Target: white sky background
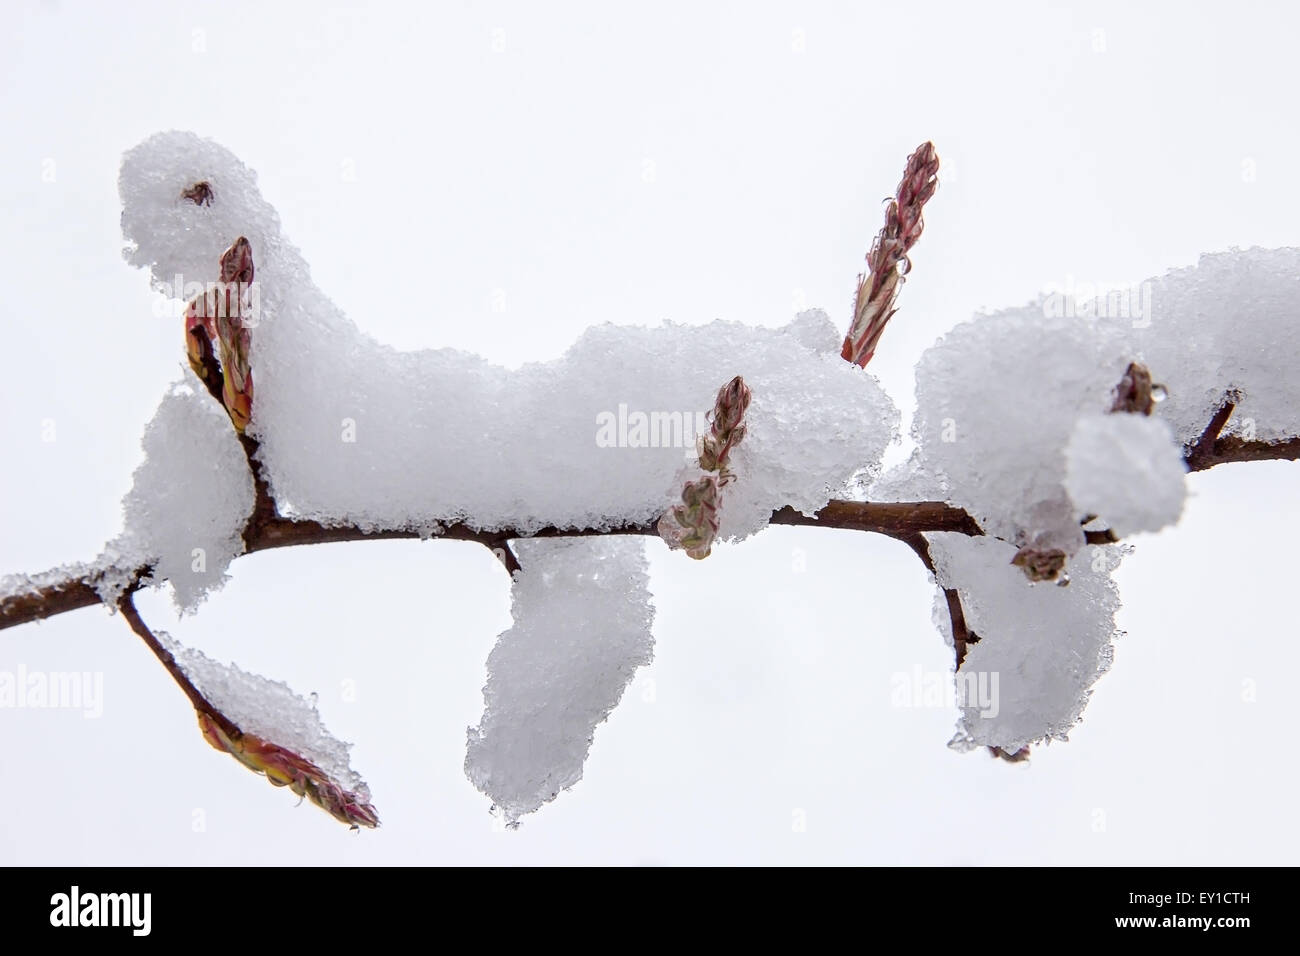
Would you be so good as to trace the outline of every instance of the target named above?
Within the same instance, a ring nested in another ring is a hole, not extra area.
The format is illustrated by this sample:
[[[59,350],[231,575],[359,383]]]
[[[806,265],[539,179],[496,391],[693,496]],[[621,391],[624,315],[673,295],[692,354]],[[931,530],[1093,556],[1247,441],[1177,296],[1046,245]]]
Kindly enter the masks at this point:
[[[221,141],[252,167],[321,286],[370,334],[403,348],[458,346],[507,364],[556,357],[589,324],[731,319],[773,326],[814,305],[846,324],[854,279],[909,151],[929,137],[946,165],[900,306],[871,368],[906,411],[920,351],[972,312],[1024,303],[1053,282],[1134,282],[1232,245],[1300,245],[1295,8],[1285,4],[1047,5],[889,4],[567,5],[565,14],[524,4],[436,4],[368,10],[319,4],[63,4],[15,4],[0,38],[0,324],[0,574],[93,557],[116,532],[144,426],[184,359],[181,324],[155,317],[146,275],[122,263],[116,184],[121,153],[158,129],[186,128]],[[238,559],[229,585],[179,623],[165,591],[140,598],[146,620],[213,655],[311,692],[373,790],[384,828],[357,835],[204,744],[187,701],[122,621],[94,608],[0,633],[0,669],[102,671],[104,717],[57,710],[0,710],[0,863],[1295,863],[1300,841],[1294,818],[1292,544],[1300,534],[1300,465],[1266,462],[1191,477],[1194,496],[1178,529],[1143,538],[1120,573],[1125,637],[1070,743],[1038,749],[1028,768],[947,750],[955,710],[891,707],[892,674],[949,669],[951,653],[931,626],[932,586],[908,549],[878,536],[779,528],[697,563],[650,542],[657,656],[597,734],[582,783],[505,834],[462,773],[466,727],[479,721],[485,657],[508,618],[508,579],[484,548],[449,542],[376,542],[281,551]]]

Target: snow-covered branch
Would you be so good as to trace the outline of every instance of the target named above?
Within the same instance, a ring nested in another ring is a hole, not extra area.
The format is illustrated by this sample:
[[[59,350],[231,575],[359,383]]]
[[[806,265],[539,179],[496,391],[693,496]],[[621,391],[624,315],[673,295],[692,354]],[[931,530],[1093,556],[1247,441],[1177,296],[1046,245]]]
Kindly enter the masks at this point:
[[[654,652],[643,537],[664,537],[697,559],[777,524],[882,533],[911,548],[937,584],[934,623],[953,648],[958,689],[1001,678],[1000,702],[962,697],[955,746],[1022,761],[1036,741],[1066,738],[1111,659],[1118,591],[1111,576],[1133,535],[1172,526],[1183,513],[1186,474],[1229,462],[1300,458],[1300,405],[1290,368],[1299,349],[1300,251],[1234,250],[1124,291],[1082,300],[1060,295],[957,325],[920,358],[911,458],[886,471],[884,454],[900,437],[900,412],[866,367],[891,316],[937,180],[938,156],[928,142],[912,154],[860,278],[847,336],[817,309],[775,329],[718,321],[703,326],[589,328],[560,359],[507,369],[452,349],[400,353],[365,336],[318,287],[247,168],[219,145],[185,133],[156,135],[125,156],[120,184],[128,261],[149,270],[158,289],[184,302],[188,369],[164,398],[143,439],[145,459],[124,502],[124,529],[94,562],[0,581],[0,630],[101,602],[118,609],[191,698],[209,743],[354,824],[378,822],[345,753],[286,687],[217,663],[148,630],[130,599],[141,586],[170,583],[178,607],[193,611],[241,555],[274,548],[390,538],[466,540],[488,547],[511,575],[513,622],[491,654],[482,723],[469,734],[466,772],[512,823],[579,779],[592,735]],[[302,718],[281,725],[276,707]]]
[[[379,529],[348,525],[324,525],[317,521],[272,515],[251,521],[243,536],[246,545],[243,554],[286,547],[356,541],[403,539],[439,539],[478,542],[499,555],[510,571],[517,570],[517,560],[511,565],[509,541],[527,538],[580,537],[599,535],[630,535],[659,536],[654,522],[629,523],[596,529],[548,525],[526,530],[507,528],[484,530],[461,522],[420,529]],[[966,510],[940,501],[900,502],[873,502],[834,500],[810,515],[788,506],[771,513],[769,524],[872,532],[899,539],[914,549],[911,536],[940,532],[979,535],[985,532]],[[12,575],[0,581],[0,630],[102,603],[98,589],[106,579],[128,583],[148,577],[155,586],[168,580],[154,575],[149,565],[123,566],[93,563],[60,568],[29,576]],[[1226,400],[1201,439],[1185,451],[1188,472],[1199,472],[1227,463],[1300,460],[1300,437],[1274,441],[1248,440],[1236,435],[1219,435],[1235,404]],[[1087,544],[1115,543],[1121,539],[1108,530],[1085,530]]]
[[[354,524],[326,525],[313,520],[282,517],[267,507],[265,484],[259,481],[258,505],[242,534],[245,554],[286,547],[358,541],[404,539],[439,539],[477,542],[491,549],[511,572],[519,568],[508,543],[516,539],[618,535],[659,536],[654,521],[618,524],[602,528],[562,527],[550,524],[524,530],[509,527],[486,530],[461,522],[418,529],[364,528]],[[149,563],[125,566],[105,561],[61,567],[33,575],[12,575],[0,580],[0,630],[102,603],[100,590],[108,580],[126,587],[148,578],[154,586],[167,582]],[[872,532],[901,540],[919,554],[917,536],[941,531],[976,536],[985,533],[968,511],[940,501],[900,502],[874,502],[834,500],[810,515],[786,505],[771,514],[769,524]],[[1198,440],[1184,450],[1188,472],[1200,472],[1225,463],[1300,459],[1300,437],[1273,441],[1254,440],[1220,435],[1236,404],[1227,397]],[[1085,530],[1086,544],[1108,544],[1121,540],[1110,530]],[[245,438],[249,464],[255,464],[256,442]],[[933,570],[927,557],[922,557],[928,570]]]
[[[473,541],[508,555],[508,542],[521,539],[621,535],[660,536],[655,522],[628,523],[596,529],[548,525],[524,531],[511,528],[484,530],[461,522],[423,529],[378,529],[349,525],[324,525],[317,521],[271,516],[251,521],[244,534],[244,554],[279,548],[345,542],[402,539]],[[123,582],[125,587],[149,577],[151,584],[162,585],[168,578],[158,576],[149,565],[126,567],[94,563],[57,569],[31,576],[11,576],[0,582],[0,630],[102,603],[100,591],[106,581]],[[771,525],[807,526],[878,533],[897,538],[928,532],[950,531],[965,534],[981,534],[978,525],[963,511],[940,502],[864,502],[835,500],[810,516],[787,506],[771,514]]]

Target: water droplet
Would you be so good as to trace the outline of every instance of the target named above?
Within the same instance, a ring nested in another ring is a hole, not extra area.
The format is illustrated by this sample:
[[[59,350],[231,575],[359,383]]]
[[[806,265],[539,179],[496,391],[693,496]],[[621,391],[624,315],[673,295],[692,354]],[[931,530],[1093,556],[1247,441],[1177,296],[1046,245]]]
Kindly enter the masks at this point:
[[[1157,403],[1164,401],[1168,398],[1168,390],[1166,386],[1162,384],[1153,384],[1151,391],[1152,400]]]

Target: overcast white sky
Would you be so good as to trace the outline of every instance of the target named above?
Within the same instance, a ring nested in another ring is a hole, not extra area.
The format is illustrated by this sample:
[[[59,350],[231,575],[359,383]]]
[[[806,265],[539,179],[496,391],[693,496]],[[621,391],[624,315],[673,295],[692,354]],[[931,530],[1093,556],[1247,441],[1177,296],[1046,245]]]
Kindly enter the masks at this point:
[[[694,4],[612,5],[135,3],[13,3],[0,39],[0,328],[0,574],[93,557],[116,532],[144,426],[182,361],[181,328],[155,316],[146,276],[122,263],[116,181],[121,153],[158,129],[185,128],[219,140],[252,167],[320,284],[362,328],[399,347],[461,346],[507,364],[557,356],[589,324],[732,319],[773,326],[814,305],[845,323],[855,276],[909,151],[932,138],[946,166],[901,304],[871,368],[906,411],[917,357],[939,334],[978,310],[1020,304],[1053,283],[1136,281],[1233,245],[1300,245],[1300,137],[1295,120],[1297,12],[1292,4]],[[206,747],[184,697],[121,621],[96,608],[0,633],[0,669],[103,672],[104,716],[57,710],[0,709],[0,863],[1295,863],[1293,543],[1300,534],[1300,464],[1236,465],[1190,479],[1194,496],[1178,529],[1142,539],[1119,575],[1127,634],[1070,743],[1039,749],[1028,768],[947,750],[954,710],[891,707],[891,674],[950,668],[949,651],[930,624],[931,586],[904,546],[857,534],[778,528],[696,564],[651,543],[657,655],[598,734],[581,784],[506,834],[462,772],[466,727],[479,721],[485,657],[508,620],[508,579],[482,547],[454,543],[378,542],[283,551],[239,559],[229,586],[179,623],[164,591],[140,599],[147,620],[211,654],[318,694],[326,725],[354,744],[353,763],[371,785],[384,828],[357,835]]]

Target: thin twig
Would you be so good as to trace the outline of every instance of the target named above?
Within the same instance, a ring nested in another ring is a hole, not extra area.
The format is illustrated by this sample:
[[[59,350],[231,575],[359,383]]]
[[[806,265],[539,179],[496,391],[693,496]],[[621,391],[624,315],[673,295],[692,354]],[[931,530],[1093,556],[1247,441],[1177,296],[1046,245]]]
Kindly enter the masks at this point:
[[[1240,400],[1239,392],[1231,391],[1226,393],[1220,406],[1200,436],[1185,448],[1184,459],[1190,472],[1199,472],[1221,464],[1268,460],[1300,460],[1300,436],[1276,441],[1248,440],[1236,435],[1222,436],[1222,432]]]
[[[960,669],[965,659],[969,644],[979,643],[980,637],[969,629],[959,591],[953,588],[942,588],[949,613],[954,647],[956,669]],[[937,574],[928,541],[922,533],[915,532],[888,535],[909,546],[931,574]]]
[[[1239,396],[1236,392],[1226,393],[1223,401],[1198,439],[1185,450],[1185,458],[1190,470],[1200,470],[1194,466],[1199,462],[1209,460],[1213,455],[1215,443],[1235,409]]]
[[[164,647],[144,622],[134,604],[134,588],[129,588],[118,601],[119,609],[133,631],[140,637],[186,695],[197,712],[210,718],[228,737],[237,738],[242,735],[240,729],[202,694],[185,673],[169,650]]]
[[[254,508],[245,531],[246,543],[250,532],[255,536],[258,530],[267,523],[279,517],[278,508],[270,492],[261,461],[255,456],[260,446],[258,441],[245,433],[238,434],[254,484],[255,496]]]

